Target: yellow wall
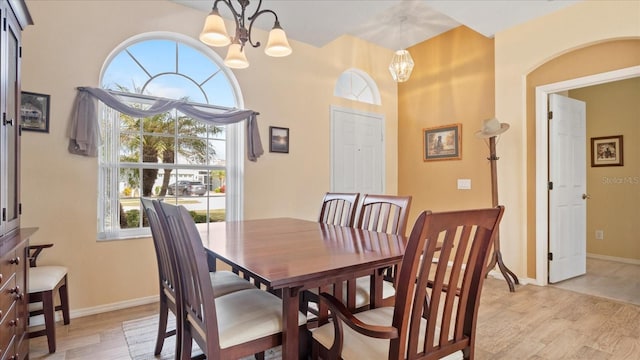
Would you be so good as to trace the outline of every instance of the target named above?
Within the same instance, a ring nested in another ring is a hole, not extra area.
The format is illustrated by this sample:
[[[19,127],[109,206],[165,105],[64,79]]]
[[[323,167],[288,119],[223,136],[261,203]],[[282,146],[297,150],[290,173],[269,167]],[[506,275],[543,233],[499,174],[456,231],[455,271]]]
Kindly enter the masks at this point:
[[[591,198],[588,202],[587,219],[587,253],[614,257],[640,260],[640,243],[637,238],[640,230],[640,156],[640,77],[569,91],[569,97],[586,102],[587,112],[587,138],[607,136],[623,135],[623,166],[607,167],[587,167],[587,191]],[[604,230],[604,240],[595,240],[595,230]],[[587,164],[591,163],[591,149],[590,142],[587,146]]]
[[[490,168],[488,159],[489,149],[484,140],[475,137],[474,133],[481,128],[483,119],[494,117],[494,42],[466,27],[462,26],[410,48],[415,64],[414,72],[406,83],[400,84],[398,92],[399,118],[398,143],[399,193],[413,195],[409,224],[413,224],[420,211],[427,209],[437,211],[459,208],[490,207],[492,203],[491,198]],[[423,128],[462,123],[462,160],[423,161]],[[472,184],[471,190],[457,190],[457,179],[470,179]]]
[[[76,86],[98,86],[100,71],[107,57],[119,44],[133,36],[150,31],[176,32],[197,39],[206,14],[167,1],[96,1],[26,1],[35,23],[23,32],[23,90],[51,95],[50,133],[22,133],[22,226],[37,226],[41,229],[33,238],[34,243],[52,242],[56,245],[42,256],[42,263],[62,263],[69,267],[70,297],[72,311],[79,315],[115,306],[131,304],[136,299],[157,295],[157,271],[151,239],[96,242],[97,159],[70,155],[67,151],[67,128]],[[393,52],[350,37],[343,37],[321,49],[291,40],[294,53],[286,58],[269,58],[259,49],[248,49],[249,68],[235,72],[247,107],[260,112],[259,121],[261,135],[267,151],[256,163],[245,162],[245,218],[285,216],[313,219],[317,216],[319,202],[330,185],[329,157],[330,107],[334,105],[382,114],[385,119],[386,192],[397,192],[397,88],[386,69]],[[334,84],[342,71],[354,67],[367,72],[380,87],[383,106],[358,104],[333,97]],[[269,154],[267,140],[268,126],[289,127],[291,132],[290,154]],[[263,31],[261,41],[267,38]],[[224,56],[224,49],[217,54]]]
[[[571,51],[602,42],[620,39],[640,38],[640,1],[584,1],[554,13],[498,33],[495,37],[495,79],[496,115],[500,120],[511,124],[509,135],[502,138],[500,165],[498,169],[501,202],[507,206],[501,226],[501,247],[504,261],[510,269],[520,275],[535,276],[535,192],[535,172],[529,165],[528,159],[535,158],[535,135],[527,121],[527,75],[535,69],[555,58]],[[599,64],[606,63],[618,54],[608,54],[603,56],[586,60],[588,64],[592,64],[593,74],[601,72]],[[574,69],[586,63],[574,63]],[[564,68],[566,72],[571,73],[572,68]]]

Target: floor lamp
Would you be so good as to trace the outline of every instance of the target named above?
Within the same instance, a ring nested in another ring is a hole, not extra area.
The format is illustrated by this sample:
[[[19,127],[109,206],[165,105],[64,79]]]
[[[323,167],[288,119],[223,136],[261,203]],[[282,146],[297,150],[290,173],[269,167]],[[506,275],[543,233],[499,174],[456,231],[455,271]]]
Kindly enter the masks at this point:
[[[485,139],[489,139],[489,144],[490,154],[489,158],[491,169],[491,181],[492,203],[493,207],[498,206],[497,164],[498,157],[496,155],[496,137],[502,133],[509,129],[509,124],[499,122],[496,118],[484,120],[482,129],[475,133],[476,137]],[[507,283],[511,292],[515,292],[515,288],[514,284],[520,284],[517,276],[510,270],[506,266],[503,262],[500,247],[499,231],[496,231],[494,240],[493,253],[490,258],[490,262],[488,266],[488,271],[494,268],[497,263],[499,269]]]

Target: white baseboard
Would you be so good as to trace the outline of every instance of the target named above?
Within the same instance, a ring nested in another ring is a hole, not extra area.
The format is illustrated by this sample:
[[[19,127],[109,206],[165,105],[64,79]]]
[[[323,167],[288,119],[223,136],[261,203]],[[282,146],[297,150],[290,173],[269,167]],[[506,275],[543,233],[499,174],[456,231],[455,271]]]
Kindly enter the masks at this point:
[[[605,260],[613,261],[618,262],[625,263],[629,264],[640,265],[640,259],[636,259],[624,258],[610,256],[597,254],[587,253],[587,258],[591,258]]]
[[[506,280],[500,271],[498,270],[492,269],[488,274],[488,276],[490,276],[496,279],[503,280],[506,282]],[[534,280],[536,279],[526,278],[522,278],[518,277],[519,284],[522,285],[529,285],[527,284],[540,285]]]
[[[101,305],[93,307],[73,310],[71,310],[69,315],[71,319],[108,312],[143,305],[154,303],[159,301],[159,295],[158,295],[135,299],[114,303]],[[31,326],[37,326],[45,324],[43,315],[31,317],[28,324]],[[56,311],[56,321],[62,321],[62,315],[60,311]]]

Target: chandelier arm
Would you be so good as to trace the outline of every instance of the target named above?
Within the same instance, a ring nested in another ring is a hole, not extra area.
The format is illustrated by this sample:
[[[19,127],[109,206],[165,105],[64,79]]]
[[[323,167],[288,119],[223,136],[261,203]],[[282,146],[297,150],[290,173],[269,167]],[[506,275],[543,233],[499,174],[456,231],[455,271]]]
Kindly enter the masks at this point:
[[[215,0],[212,9],[216,10],[219,2],[221,2],[226,5],[228,9],[232,12],[233,17],[236,27],[236,35],[237,33],[237,29],[244,28],[244,12],[246,5],[243,6],[242,2],[240,0],[241,8],[241,13],[239,13],[233,5],[231,0]],[[242,22],[238,22],[240,18]]]
[[[277,15],[274,11],[269,9],[261,10],[258,9],[253,15],[248,18],[250,21],[248,32],[248,40],[251,45],[255,48],[259,47],[260,46],[260,42],[253,43],[252,39],[251,38],[251,33],[254,22],[260,15],[267,13],[272,13],[275,18],[274,28],[276,27],[280,27],[280,24]]]

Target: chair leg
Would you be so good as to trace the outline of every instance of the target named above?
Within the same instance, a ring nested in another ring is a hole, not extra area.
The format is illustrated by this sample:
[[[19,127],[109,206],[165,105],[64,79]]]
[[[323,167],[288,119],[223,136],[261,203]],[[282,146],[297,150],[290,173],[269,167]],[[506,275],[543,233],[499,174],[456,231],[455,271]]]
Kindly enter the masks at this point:
[[[67,286],[67,279],[65,274],[64,282],[62,286],[60,286],[59,291],[59,295],[60,299],[62,312],[63,316],[63,321],[64,325],[68,325],[70,322],[69,308],[69,304]]]
[[[55,334],[55,316],[53,300],[53,291],[44,291],[42,295],[43,312],[45,323],[45,329],[47,338],[49,353],[55,353],[56,349]]]
[[[154,351],[154,355],[158,355],[161,353],[164,342],[166,335],[167,324],[168,316],[168,306],[165,299],[161,299],[160,304],[159,322],[157,334],[155,350]],[[181,345],[176,344],[176,349]]]

